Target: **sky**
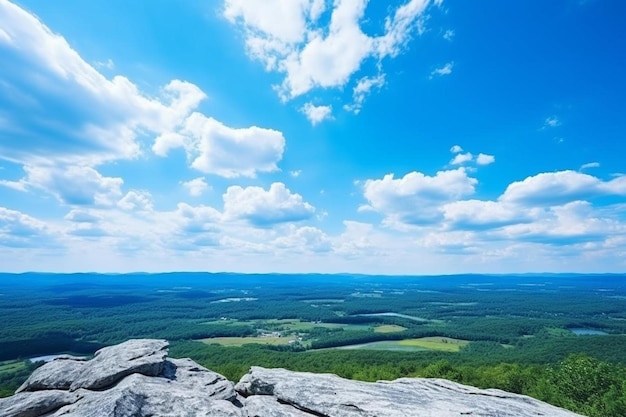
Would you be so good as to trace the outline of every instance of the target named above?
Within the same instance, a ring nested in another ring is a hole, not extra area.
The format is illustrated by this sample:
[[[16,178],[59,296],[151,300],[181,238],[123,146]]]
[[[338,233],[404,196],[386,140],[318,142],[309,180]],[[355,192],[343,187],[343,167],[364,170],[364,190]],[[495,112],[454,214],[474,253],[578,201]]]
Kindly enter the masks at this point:
[[[557,272],[625,272],[626,261],[626,2],[611,0],[474,0],[178,0],[147,1],[97,0],[0,0],[0,271],[96,272],[169,271],[419,274]]]

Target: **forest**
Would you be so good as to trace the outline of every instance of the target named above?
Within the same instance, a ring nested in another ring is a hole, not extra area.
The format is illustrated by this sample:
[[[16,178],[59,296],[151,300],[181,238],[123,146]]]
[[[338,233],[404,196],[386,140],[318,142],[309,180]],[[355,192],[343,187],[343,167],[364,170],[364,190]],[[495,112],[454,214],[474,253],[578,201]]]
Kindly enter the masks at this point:
[[[525,394],[588,416],[626,416],[626,277],[621,275],[472,275],[417,277],[398,276],[170,273],[109,275],[89,274],[0,274],[0,311],[5,323],[0,329],[0,396],[10,395],[41,362],[36,357],[64,353],[90,355],[101,347],[133,338],[168,338],[172,357],[188,357],[236,381],[253,365],[338,374],[343,377],[369,381],[407,377],[440,377],[483,388],[495,388]]]

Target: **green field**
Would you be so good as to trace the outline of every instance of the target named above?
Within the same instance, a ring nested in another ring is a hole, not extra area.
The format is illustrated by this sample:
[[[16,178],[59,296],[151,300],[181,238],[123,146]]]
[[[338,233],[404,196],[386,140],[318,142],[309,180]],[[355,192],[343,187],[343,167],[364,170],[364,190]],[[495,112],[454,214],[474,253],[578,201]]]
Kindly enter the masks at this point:
[[[338,349],[349,350],[356,349],[394,351],[421,351],[428,350],[450,352],[458,352],[461,348],[469,343],[468,341],[444,337],[423,337],[425,338],[409,339],[394,341],[382,341],[360,344],[348,345],[335,348]]]
[[[292,337],[217,337],[213,338],[209,338],[198,340],[206,344],[218,344],[222,346],[239,347],[248,344],[275,345],[273,346],[284,345],[288,345],[292,342],[296,341],[296,339]]]
[[[396,325],[382,325],[374,327],[374,332],[379,333],[388,333],[401,332],[407,330],[407,328],[402,326]]]
[[[25,368],[24,362],[22,361],[3,361],[5,362],[0,362],[0,373],[13,372],[15,372],[23,368]]]
[[[408,339],[399,341],[398,344],[402,346],[414,346],[430,350],[434,350],[450,352],[458,352],[462,347],[467,345],[470,341],[456,339],[445,337],[423,337],[425,338],[413,339]]]

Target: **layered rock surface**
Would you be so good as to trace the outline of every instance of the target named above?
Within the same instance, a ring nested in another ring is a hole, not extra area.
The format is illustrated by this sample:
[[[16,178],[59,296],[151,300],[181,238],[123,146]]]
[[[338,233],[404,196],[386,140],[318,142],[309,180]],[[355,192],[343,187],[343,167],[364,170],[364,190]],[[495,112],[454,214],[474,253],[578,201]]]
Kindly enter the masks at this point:
[[[235,386],[222,376],[203,367],[189,359],[167,359],[168,342],[162,340],[132,340],[102,349],[89,361],[69,357],[57,359],[38,368],[11,398],[0,399],[0,417],[171,417],[214,416],[259,417],[375,417],[417,416],[448,417],[454,416],[491,417],[570,417],[578,415],[527,397],[498,390],[482,390],[439,379],[402,379],[372,383],[345,380],[334,375],[305,373],[254,367]]]

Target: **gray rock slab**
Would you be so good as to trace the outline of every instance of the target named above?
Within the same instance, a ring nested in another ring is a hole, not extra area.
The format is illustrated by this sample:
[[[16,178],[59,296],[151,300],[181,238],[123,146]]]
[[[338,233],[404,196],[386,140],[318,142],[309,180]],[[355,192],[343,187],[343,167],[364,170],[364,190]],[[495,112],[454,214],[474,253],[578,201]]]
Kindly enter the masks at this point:
[[[345,380],[335,375],[294,372],[281,369],[267,369],[254,366],[240,381],[236,386],[236,390],[244,396],[259,395],[273,395],[279,402],[291,405],[310,414],[321,416],[344,417],[404,417],[409,416],[432,417],[457,417],[465,415],[475,417],[535,417],[539,416],[560,417],[571,417],[579,415],[521,395],[512,394],[497,390],[483,390],[454,383],[446,380],[407,378],[389,382],[384,381],[373,383]]]
[[[165,340],[141,339],[135,339],[117,345],[104,348],[97,351],[93,359],[86,362],[70,386],[71,391],[81,388],[93,390],[103,389],[111,386],[123,378],[131,374],[136,373],[148,376],[157,376],[162,373],[168,352],[169,343]]]
[[[78,360],[70,358],[57,358],[36,369],[22,385],[17,389],[16,393],[27,391],[49,390],[54,389],[67,390],[80,374],[82,369],[87,364],[82,360]]]
[[[217,399],[200,390],[193,390],[183,384],[179,384],[175,381],[166,378],[148,377],[137,373],[127,377],[114,387],[104,391],[95,391],[79,390],[83,395],[82,399],[55,412],[52,416],[57,417],[152,417],[160,416],[195,417],[211,416],[220,417],[242,417],[242,411],[231,402],[221,399]]]
[[[80,399],[81,395],[77,393],[71,393],[59,390],[46,390],[35,392],[23,392],[7,398],[0,399],[0,416],[5,417],[38,417],[56,410],[64,406],[74,403]]]
[[[223,376],[215,372],[209,370],[201,366],[189,358],[184,359],[170,359],[166,362],[163,373],[164,377],[172,380],[186,388],[195,391],[202,392],[214,399],[220,399],[232,401],[236,398],[237,394],[234,389],[234,385]]]
[[[311,414],[302,411],[290,405],[282,404],[273,396],[261,395],[255,395],[244,399],[243,404],[244,417],[311,417]]]

